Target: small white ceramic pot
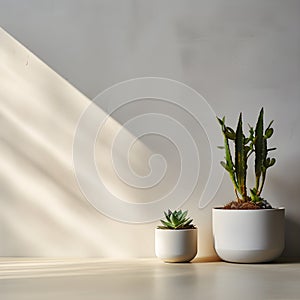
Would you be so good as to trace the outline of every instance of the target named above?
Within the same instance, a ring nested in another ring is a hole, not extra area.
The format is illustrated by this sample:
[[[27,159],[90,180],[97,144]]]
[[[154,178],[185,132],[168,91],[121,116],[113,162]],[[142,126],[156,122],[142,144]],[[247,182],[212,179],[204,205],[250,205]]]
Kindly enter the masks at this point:
[[[280,256],[284,248],[284,220],[285,208],[246,210],[225,209],[219,208],[213,208],[212,212],[214,245],[216,251],[219,257],[224,260],[229,262],[244,263],[255,263],[272,261]]]
[[[193,229],[181,229],[177,230],[165,229],[155,229],[155,250],[156,256],[166,262],[188,262],[192,260],[196,256],[197,252],[197,238],[198,232],[197,227]]]

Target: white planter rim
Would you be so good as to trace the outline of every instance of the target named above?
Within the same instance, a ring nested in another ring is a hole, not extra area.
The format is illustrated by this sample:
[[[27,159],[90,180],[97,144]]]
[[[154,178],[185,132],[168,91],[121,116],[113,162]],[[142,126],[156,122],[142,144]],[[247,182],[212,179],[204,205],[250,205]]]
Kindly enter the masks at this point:
[[[256,212],[269,212],[280,211],[285,210],[285,207],[281,207],[268,209],[225,209],[222,207],[214,207],[213,210],[217,210],[229,212],[241,212],[245,213]]]
[[[176,232],[182,232],[187,231],[196,230],[198,229],[196,226],[195,228],[181,229],[167,229],[155,228],[155,230],[163,231]]]

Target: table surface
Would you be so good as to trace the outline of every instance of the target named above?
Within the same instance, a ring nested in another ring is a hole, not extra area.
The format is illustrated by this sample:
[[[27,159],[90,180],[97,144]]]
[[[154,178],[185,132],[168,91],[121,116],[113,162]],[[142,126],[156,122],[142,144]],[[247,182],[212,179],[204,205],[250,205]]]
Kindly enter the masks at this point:
[[[47,299],[55,300],[100,299],[120,299],[124,300],[145,299],[210,299],[244,299],[300,299],[300,263],[286,263],[288,262],[261,264],[234,264],[222,262],[209,262],[199,259],[192,263],[178,264],[167,264],[155,259],[118,260],[96,259],[65,259],[25,258],[0,258],[0,300],[13,300],[20,299],[24,300]]]

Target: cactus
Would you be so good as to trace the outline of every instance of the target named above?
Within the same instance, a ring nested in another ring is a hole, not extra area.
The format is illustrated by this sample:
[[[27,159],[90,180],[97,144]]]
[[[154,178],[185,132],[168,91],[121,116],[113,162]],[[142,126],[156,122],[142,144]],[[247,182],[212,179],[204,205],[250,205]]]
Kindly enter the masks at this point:
[[[196,227],[192,224],[193,220],[188,217],[187,218],[188,211],[186,211],[182,212],[182,210],[176,211],[176,210],[172,212],[171,210],[168,210],[168,212],[164,212],[165,218],[165,220],[160,220],[163,225],[164,226],[159,226],[156,228],[161,229],[171,229],[175,230],[182,229],[191,229]]]
[[[277,148],[267,148],[267,140],[272,136],[274,131],[271,127],[273,122],[272,120],[264,132],[264,110],[262,107],[257,121],[255,129],[249,125],[249,135],[246,137],[243,132],[242,112],[240,114],[236,131],[225,125],[225,116],[221,119],[217,118],[220,124],[224,138],[224,147],[219,147],[225,150],[225,161],[222,161],[221,164],[229,174],[230,177],[233,183],[234,189],[238,202],[251,202],[262,208],[269,208],[271,207],[268,202],[261,197],[261,195],[265,182],[267,169],[275,164],[276,160],[273,158],[268,157],[269,152],[274,150]],[[247,179],[248,159],[254,152],[255,156],[255,186],[250,191],[250,195],[248,195],[246,183]],[[234,162],[231,154],[230,141],[234,143]]]

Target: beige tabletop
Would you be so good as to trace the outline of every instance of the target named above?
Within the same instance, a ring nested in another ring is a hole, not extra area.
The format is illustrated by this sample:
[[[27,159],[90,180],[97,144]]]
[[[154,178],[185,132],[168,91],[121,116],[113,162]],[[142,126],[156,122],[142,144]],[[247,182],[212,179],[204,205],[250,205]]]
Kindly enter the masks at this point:
[[[207,262],[199,259],[192,263],[184,264],[166,264],[156,259],[116,260],[98,259],[75,259],[13,258],[0,258],[0,300],[11,300],[20,299],[25,300],[46,299],[57,300],[62,299],[66,300],[89,299],[120,299],[124,300],[147,299],[187,299],[244,299],[300,299],[300,263],[276,263],[247,265],[243,264],[233,264],[222,262]]]

